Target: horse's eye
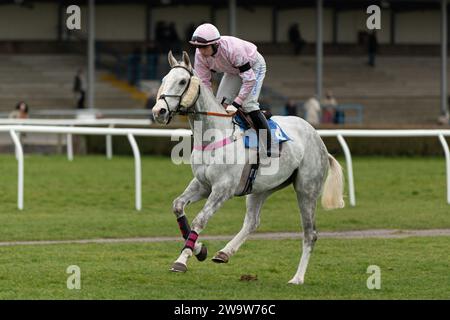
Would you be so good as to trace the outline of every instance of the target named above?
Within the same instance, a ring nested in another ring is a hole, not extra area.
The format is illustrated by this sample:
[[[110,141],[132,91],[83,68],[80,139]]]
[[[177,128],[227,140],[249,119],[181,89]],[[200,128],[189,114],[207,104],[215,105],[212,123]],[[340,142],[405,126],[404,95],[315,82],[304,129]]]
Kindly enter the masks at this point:
[[[184,80],[182,80],[178,83],[181,85],[185,85],[186,84],[186,80],[182,79]]]

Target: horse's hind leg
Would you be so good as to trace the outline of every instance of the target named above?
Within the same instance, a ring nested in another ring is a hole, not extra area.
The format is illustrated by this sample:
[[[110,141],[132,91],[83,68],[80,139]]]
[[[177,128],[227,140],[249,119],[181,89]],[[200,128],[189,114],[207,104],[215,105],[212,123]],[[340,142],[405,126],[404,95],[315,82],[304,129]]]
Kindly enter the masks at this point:
[[[298,204],[300,209],[302,223],[304,236],[303,241],[303,249],[299,265],[296,274],[289,282],[292,284],[303,284],[306,271],[311,253],[312,253],[314,245],[317,239],[317,236],[315,224],[315,214],[317,202],[321,192],[325,170],[314,170],[299,170],[296,178],[294,182],[294,187],[296,191]]]
[[[183,193],[173,201],[173,211],[176,216],[179,227],[182,235],[186,241],[191,231],[189,223],[185,214],[184,209],[188,204],[193,203],[200,200],[206,198],[209,194],[209,192],[195,177],[190,183]],[[207,256],[207,250],[206,246],[199,242],[195,246],[194,250],[194,254],[199,261],[204,261]]]
[[[314,245],[317,239],[317,236],[315,228],[315,213],[317,198],[315,195],[305,194],[306,193],[297,192],[297,198],[301,213],[302,223],[304,236],[303,241],[303,248],[301,257],[299,265],[297,271],[295,275],[288,283],[295,284],[303,284],[306,271],[311,253],[312,253]]]
[[[262,206],[264,202],[271,193],[270,191],[262,193],[256,194],[251,194],[246,197],[246,202],[247,210],[243,226],[239,232],[230,242],[212,258],[212,261],[219,263],[224,263],[228,262],[229,258],[237,252],[240,247],[247,239],[251,232],[255,231],[259,225],[260,221],[260,214]]]

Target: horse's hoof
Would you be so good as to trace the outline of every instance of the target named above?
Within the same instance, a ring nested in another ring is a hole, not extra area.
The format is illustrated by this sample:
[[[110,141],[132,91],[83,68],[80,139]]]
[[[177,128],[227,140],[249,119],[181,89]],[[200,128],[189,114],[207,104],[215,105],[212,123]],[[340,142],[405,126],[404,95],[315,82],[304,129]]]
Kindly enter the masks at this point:
[[[292,278],[294,279],[291,279],[288,283],[288,284],[301,285],[305,282],[304,281],[300,279]]]
[[[195,255],[198,261],[204,261],[207,257],[207,247],[203,244],[202,243],[201,249],[199,253]]]
[[[172,266],[170,270],[170,271],[175,272],[185,273],[187,270],[187,266],[184,264],[179,262],[175,262]]]
[[[220,263],[227,263],[229,260],[229,258],[227,254],[221,251],[220,251],[216,253],[216,254],[212,259],[213,262]]]

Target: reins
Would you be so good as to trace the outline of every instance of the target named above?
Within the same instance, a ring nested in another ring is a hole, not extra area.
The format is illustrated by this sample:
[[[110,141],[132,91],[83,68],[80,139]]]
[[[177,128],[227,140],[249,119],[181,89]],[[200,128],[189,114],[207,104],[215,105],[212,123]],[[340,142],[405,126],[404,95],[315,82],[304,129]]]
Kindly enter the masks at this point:
[[[182,94],[180,95],[171,95],[163,94],[158,98],[163,100],[166,104],[168,108],[169,114],[169,123],[174,114],[186,115],[191,114],[197,114],[209,116],[223,117],[227,118],[235,116],[235,112],[231,113],[224,113],[204,111],[197,111],[194,109],[193,111],[187,110],[182,110],[181,102],[185,93],[188,89],[192,80],[190,79]],[[171,97],[178,98],[179,100],[176,110],[172,111],[170,109],[168,103],[165,99],[167,97]],[[187,68],[181,65],[177,65],[172,68],[181,68],[185,70],[192,76],[194,76],[193,72]],[[199,86],[197,95],[192,105],[186,108],[189,108],[196,103],[200,95],[200,88]]]
[[[185,111],[179,110],[178,114],[182,115],[193,114],[199,114],[208,116],[227,117],[233,117],[235,114],[235,112],[227,114],[223,113],[213,112],[195,111]]]

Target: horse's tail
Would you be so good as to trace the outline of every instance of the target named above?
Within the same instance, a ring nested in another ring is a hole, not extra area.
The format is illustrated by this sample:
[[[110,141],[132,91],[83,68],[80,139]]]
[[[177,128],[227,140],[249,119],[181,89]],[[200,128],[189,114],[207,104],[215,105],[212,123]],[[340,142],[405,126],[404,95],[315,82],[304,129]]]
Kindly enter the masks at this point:
[[[326,180],[324,185],[322,197],[322,204],[323,208],[328,210],[333,209],[342,208],[346,205],[343,199],[344,181],[342,167],[334,157],[329,154],[328,158],[330,166]]]

